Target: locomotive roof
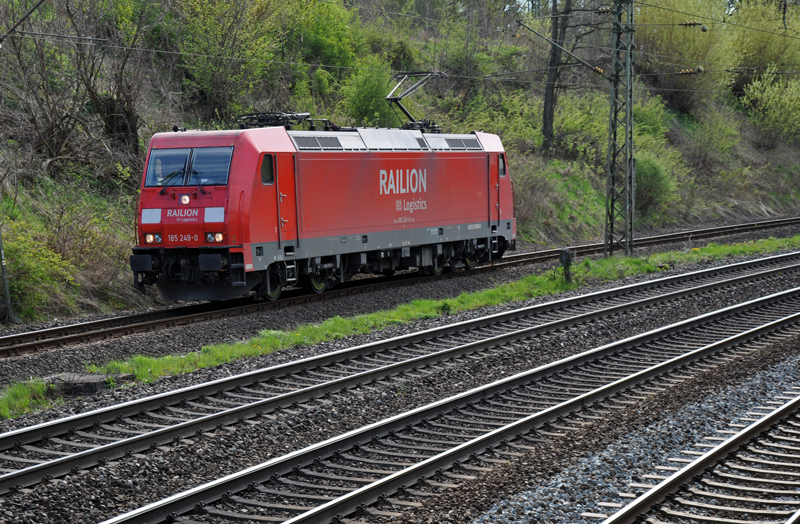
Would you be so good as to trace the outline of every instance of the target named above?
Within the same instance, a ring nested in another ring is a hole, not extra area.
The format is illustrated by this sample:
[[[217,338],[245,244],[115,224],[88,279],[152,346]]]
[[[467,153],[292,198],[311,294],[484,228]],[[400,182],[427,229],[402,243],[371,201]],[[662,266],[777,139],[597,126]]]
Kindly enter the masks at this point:
[[[504,151],[503,146],[496,135],[479,132],[468,134],[443,134],[423,133],[417,130],[362,128],[334,131],[287,130],[280,127],[219,131],[194,131],[175,133],[159,133],[154,136],[150,146],[161,147],[167,143],[174,147],[186,147],[204,145],[218,145],[221,140],[232,145],[241,136],[252,135],[252,139],[261,142],[256,137],[266,134],[271,136],[270,141],[273,147],[279,145],[273,141],[281,135],[288,136],[297,151],[488,151]],[[291,147],[287,141],[286,146]]]
[[[403,151],[416,150],[420,151],[431,150],[441,150],[482,151],[483,147],[476,134],[424,134],[418,130],[386,129],[360,128],[350,131],[313,131],[301,130],[287,131],[298,150],[347,150],[351,151],[368,150],[399,150]]]

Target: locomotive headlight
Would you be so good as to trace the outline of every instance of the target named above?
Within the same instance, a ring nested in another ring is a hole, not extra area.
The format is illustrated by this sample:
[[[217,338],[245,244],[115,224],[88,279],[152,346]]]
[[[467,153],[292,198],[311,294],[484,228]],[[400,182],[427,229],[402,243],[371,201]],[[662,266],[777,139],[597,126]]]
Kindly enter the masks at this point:
[[[190,196],[186,194],[180,196],[180,203],[184,205],[188,205],[190,201]]]
[[[160,234],[146,234],[145,237],[145,243],[150,244],[157,243],[161,243],[162,239]]]
[[[206,239],[207,243],[220,243],[223,241],[224,237],[223,233],[219,232],[215,233],[208,232],[207,234],[206,232]]]
[[[221,233],[216,233],[214,236],[215,243],[216,242],[221,243],[223,240],[223,234]]]

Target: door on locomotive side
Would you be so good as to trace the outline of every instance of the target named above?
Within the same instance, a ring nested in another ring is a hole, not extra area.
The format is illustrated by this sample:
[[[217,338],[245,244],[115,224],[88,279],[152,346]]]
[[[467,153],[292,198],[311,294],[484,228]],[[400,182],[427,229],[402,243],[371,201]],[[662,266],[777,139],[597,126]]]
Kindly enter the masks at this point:
[[[297,234],[297,213],[295,167],[295,155],[290,153],[276,153],[276,192],[278,212],[278,223],[279,239],[282,247],[285,243],[296,246]]]
[[[500,195],[499,172],[499,163],[503,156],[491,152],[489,155],[489,185],[488,189],[489,201],[489,217],[490,227],[498,228],[500,217]]]
[[[499,152],[498,157],[498,182],[496,186],[496,190],[498,202],[497,206],[498,216],[498,226],[503,214],[504,201],[502,188],[501,186],[508,183],[507,175],[508,176],[505,154]]]
[[[499,154],[500,167],[499,171],[500,189],[500,220],[514,219],[514,201],[513,182],[511,178],[506,157],[504,153]]]

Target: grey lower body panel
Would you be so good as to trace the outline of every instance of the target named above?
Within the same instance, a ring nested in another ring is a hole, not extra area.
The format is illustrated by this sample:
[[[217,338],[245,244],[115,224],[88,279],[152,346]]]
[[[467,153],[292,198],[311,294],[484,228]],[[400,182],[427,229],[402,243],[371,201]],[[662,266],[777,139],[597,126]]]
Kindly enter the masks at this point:
[[[272,263],[365,252],[371,252],[412,248],[423,246],[502,237],[510,244],[513,224],[511,220],[504,220],[496,224],[482,222],[445,226],[350,235],[345,235],[310,238],[303,238],[282,243],[275,242],[263,243],[255,242],[251,244],[253,267],[246,269],[257,271],[264,270]]]

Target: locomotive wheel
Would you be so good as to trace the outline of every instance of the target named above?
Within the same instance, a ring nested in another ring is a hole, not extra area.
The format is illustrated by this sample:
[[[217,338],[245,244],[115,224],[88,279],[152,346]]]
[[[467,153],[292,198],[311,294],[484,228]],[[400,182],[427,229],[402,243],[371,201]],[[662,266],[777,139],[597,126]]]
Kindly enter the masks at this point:
[[[259,299],[265,299],[272,302],[278,299],[282,292],[283,287],[279,273],[272,268],[270,268],[262,273],[262,281],[256,289],[256,297]],[[268,282],[271,292],[268,292]]]
[[[304,281],[304,288],[310,292],[318,294],[324,292],[327,288],[327,275],[323,273],[315,275],[311,274],[306,275]]]
[[[464,261],[465,269],[470,270],[475,268],[480,262],[485,260],[486,254],[486,249],[478,249],[467,253],[464,257]]]
[[[279,284],[274,284],[272,287],[272,293],[270,294],[264,293],[264,296],[268,301],[273,302],[278,299],[282,291],[282,286]]]
[[[465,256],[463,260],[465,269],[470,270],[474,269],[478,264],[477,260],[478,260],[477,256],[473,253]]]
[[[439,264],[442,260],[437,260],[434,265],[426,267],[424,272],[429,275],[436,276],[440,276],[444,272],[445,268],[443,263]]]

